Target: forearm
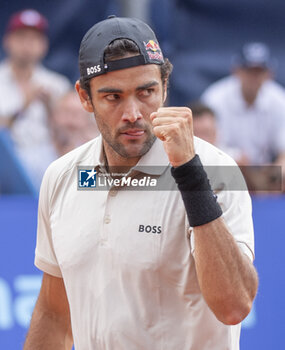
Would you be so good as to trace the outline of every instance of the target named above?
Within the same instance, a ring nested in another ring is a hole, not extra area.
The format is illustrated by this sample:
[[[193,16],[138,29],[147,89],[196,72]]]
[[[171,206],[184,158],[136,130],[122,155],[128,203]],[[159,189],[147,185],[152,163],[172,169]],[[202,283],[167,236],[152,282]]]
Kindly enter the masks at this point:
[[[70,350],[73,344],[72,335],[70,326],[68,326],[70,320],[65,320],[59,321],[55,315],[42,312],[36,308],[33,314],[30,327],[23,350]]]
[[[180,190],[190,225],[194,228],[195,248],[195,258],[198,281],[203,295],[207,303],[219,320],[227,324],[235,324],[241,322],[244,317],[249,313],[257,288],[257,276],[254,267],[246,255],[241,252],[233,236],[232,236],[222,218],[222,211],[216,197],[212,191],[208,178],[199,157],[197,155],[188,162],[176,168],[172,168],[172,174]]]
[[[15,102],[11,103],[11,101],[2,101],[1,106],[0,122],[0,126],[5,127],[11,128],[16,120],[21,117],[22,113],[24,112],[27,107],[27,106],[24,99],[20,99],[22,100],[18,100],[14,103]]]
[[[258,282],[257,274],[252,264],[247,256],[241,252],[233,237],[229,232],[222,218],[219,218],[209,223],[201,226],[194,227],[195,247],[195,260],[198,280],[203,295],[207,303],[219,320],[227,324],[235,324],[241,322],[249,312],[251,308],[253,300],[256,294]]]

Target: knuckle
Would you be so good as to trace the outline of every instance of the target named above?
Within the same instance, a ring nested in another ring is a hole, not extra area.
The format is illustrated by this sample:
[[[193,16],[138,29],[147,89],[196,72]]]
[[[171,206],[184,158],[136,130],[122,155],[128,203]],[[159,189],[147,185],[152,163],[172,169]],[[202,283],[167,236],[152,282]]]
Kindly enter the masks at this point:
[[[188,118],[187,118],[184,116],[182,116],[182,117],[178,119],[179,124],[183,125],[181,126],[186,126],[187,125],[189,121]]]
[[[177,123],[173,124],[172,123],[172,128],[173,132],[175,132],[177,134],[179,132],[181,128],[179,124]]]
[[[187,107],[183,107],[183,113],[186,118],[192,118],[192,113],[191,109]]]
[[[152,125],[155,126],[156,126],[158,121],[157,122],[157,118],[154,118],[152,121]]]

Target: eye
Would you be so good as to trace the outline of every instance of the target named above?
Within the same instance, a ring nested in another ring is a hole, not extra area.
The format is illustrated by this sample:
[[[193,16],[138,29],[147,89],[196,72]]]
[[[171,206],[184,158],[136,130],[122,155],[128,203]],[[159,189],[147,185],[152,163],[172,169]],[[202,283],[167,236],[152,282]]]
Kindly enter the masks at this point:
[[[115,101],[119,99],[121,97],[117,94],[109,94],[104,97],[109,101]]]
[[[149,89],[145,89],[140,92],[140,95],[144,97],[149,97],[147,96],[153,95],[151,94],[155,91],[154,90],[153,88],[147,88]]]

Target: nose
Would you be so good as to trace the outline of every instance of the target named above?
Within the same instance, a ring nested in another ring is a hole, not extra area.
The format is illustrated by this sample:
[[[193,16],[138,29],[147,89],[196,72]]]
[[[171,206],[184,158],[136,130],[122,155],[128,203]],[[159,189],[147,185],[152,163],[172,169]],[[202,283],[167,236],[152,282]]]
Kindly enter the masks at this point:
[[[142,119],[142,115],[139,108],[139,102],[132,98],[129,98],[125,103],[123,107],[123,111],[122,118],[124,121],[128,121],[132,123],[136,122],[137,120]]]

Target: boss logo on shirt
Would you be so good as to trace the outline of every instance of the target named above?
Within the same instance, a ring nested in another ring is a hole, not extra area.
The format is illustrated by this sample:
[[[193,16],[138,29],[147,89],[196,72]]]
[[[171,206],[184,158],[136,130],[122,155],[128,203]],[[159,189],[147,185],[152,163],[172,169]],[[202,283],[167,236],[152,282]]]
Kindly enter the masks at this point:
[[[160,234],[161,232],[161,226],[142,225],[139,225],[138,232],[143,232],[147,233]]]

